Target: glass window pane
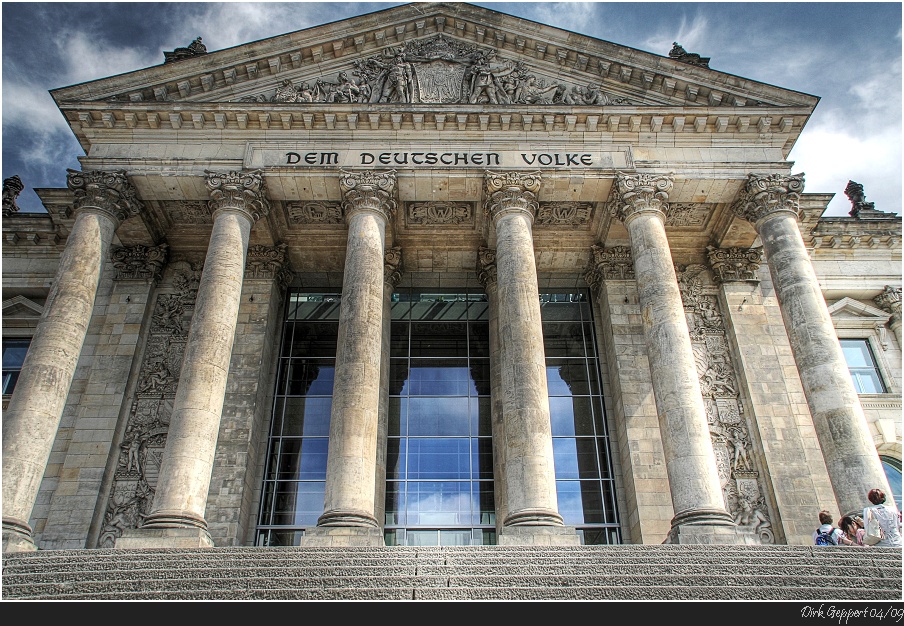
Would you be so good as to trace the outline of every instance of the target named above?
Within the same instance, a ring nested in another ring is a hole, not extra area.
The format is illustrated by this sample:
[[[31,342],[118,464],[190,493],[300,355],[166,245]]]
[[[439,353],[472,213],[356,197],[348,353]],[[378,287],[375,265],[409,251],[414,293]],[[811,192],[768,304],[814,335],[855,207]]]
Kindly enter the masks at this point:
[[[881,457],[883,468],[889,483],[894,500],[899,511],[902,511],[902,482],[901,462],[891,458],[892,457]]]
[[[296,439],[283,439],[281,445],[278,478],[282,480],[326,480],[326,469],[328,442],[328,438],[312,438]]]
[[[840,342],[846,361],[849,367],[853,367],[874,366],[872,357],[869,351],[867,341],[858,339],[842,339]]]
[[[316,397],[312,398],[298,397],[287,397],[285,401],[285,409],[283,431],[283,436],[329,436],[330,417],[332,397]]]
[[[468,398],[424,397],[418,397],[409,399],[409,411],[411,416],[408,429],[408,436],[469,436]]]
[[[338,334],[338,323],[296,322],[294,326],[290,355],[305,357],[335,357]]]
[[[407,395],[410,393],[409,380],[409,363],[408,359],[394,358],[390,358],[389,389],[389,395]]]
[[[585,352],[583,337],[583,325],[578,322],[543,322],[544,349],[547,357],[555,357],[584,356]]]
[[[567,525],[604,523],[602,495],[600,489],[600,483],[596,481],[562,481],[556,480],[559,507],[559,511]]]
[[[471,320],[489,320],[489,305],[485,294],[470,294],[470,298],[480,298],[479,300],[474,299],[469,303],[468,312],[468,318]]]
[[[468,479],[470,475],[470,440],[466,438],[408,438],[408,476],[410,480],[423,479]]]
[[[426,395],[439,396],[468,396],[471,385],[469,369],[467,365],[467,360],[461,359],[432,360],[424,359],[412,359],[408,393],[413,396],[422,396]]]
[[[555,396],[600,394],[595,361],[582,359],[548,359],[546,368],[548,389],[549,395]]]
[[[491,397],[481,397],[479,398],[471,398],[469,401],[470,409],[471,427],[470,434],[482,437],[488,437],[492,435]]]
[[[315,526],[318,518],[323,512],[325,482],[281,482],[276,484],[275,509],[272,524],[279,525]]]
[[[467,325],[463,323],[446,323],[412,323],[411,346],[411,357],[425,356],[430,357],[467,357]]]
[[[408,340],[409,324],[404,322],[396,322],[391,324],[390,339],[390,357],[404,357],[408,356]]]
[[[393,438],[388,438],[387,445],[387,455],[386,466],[387,478],[400,478],[404,479],[406,476],[406,461],[407,457],[406,452],[407,442],[407,438]]]
[[[286,395],[332,395],[335,370],[335,363],[333,359],[293,359],[287,362],[287,372],[288,384],[285,390]]]
[[[408,526],[458,526],[471,524],[471,512],[472,508],[470,488],[470,482],[431,481],[433,482],[408,482],[407,506]]]
[[[577,436],[594,434],[593,421],[593,413],[591,407],[591,397],[549,397],[552,432],[553,436]]]
[[[389,397],[388,432],[389,436],[397,436],[407,434],[407,422],[408,400],[405,398]]]
[[[386,486],[385,524],[390,526],[399,525],[404,525],[408,522],[405,513],[405,495],[404,491],[406,482],[389,481]]]
[[[490,373],[490,363],[489,359],[481,358],[473,358],[469,360],[469,370],[471,382],[469,389],[469,395],[474,395],[489,396],[491,392]]]
[[[2,339],[2,369],[13,368],[20,368],[23,362],[30,343],[30,339]]]
[[[877,394],[884,393],[884,388],[878,375],[875,370],[859,369],[851,369],[851,373],[856,390],[858,394]]]
[[[472,478],[493,478],[493,455],[492,440],[489,438],[476,438],[472,440],[472,448],[474,455],[472,462],[474,470]]]
[[[489,324],[485,322],[469,323],[469,357],[489,357]]]

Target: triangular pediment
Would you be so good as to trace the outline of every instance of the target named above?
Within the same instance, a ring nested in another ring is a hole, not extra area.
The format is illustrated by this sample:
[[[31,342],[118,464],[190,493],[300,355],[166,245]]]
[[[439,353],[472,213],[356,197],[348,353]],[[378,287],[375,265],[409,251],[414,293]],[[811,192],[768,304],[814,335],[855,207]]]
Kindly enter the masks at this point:
[[[226,103],[251,102],[281,104],[345,103],[374,104],[506,104],[523,106],[557,104],[578,106],[811,107],[818,101],[815,97],[744,79],[670,57],[648,53],[467,4],[413,3],[219,51],[197,53],[147,69],[52,91],[56,102],[135,103]],[[398,78],[409,83],[397,89]]]
[[[43,307],[27,298],[23,296],[16,296],[2,302],[2,316],[5,324],[14,319],[36,319],[40,317],[43,312]]]
[[[854,324],[858,326],[863,325],[863,327],[868,328],[877,323],[884,324],[889,320],[890,316],[888,313],[876,307],[862,303],[849,297],[845,297],[840,300],[827,307],[832,319],[836,326],[848,324]]]

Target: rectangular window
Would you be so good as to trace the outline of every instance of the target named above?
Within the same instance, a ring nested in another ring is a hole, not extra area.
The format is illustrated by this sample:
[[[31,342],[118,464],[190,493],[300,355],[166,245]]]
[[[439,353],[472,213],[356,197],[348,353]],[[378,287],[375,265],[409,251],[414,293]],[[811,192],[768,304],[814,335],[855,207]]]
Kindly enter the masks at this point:
[[[857,394],[878,394],[886,392],[877,364],[870,348],[868,340],[864,339],[841,339],[840,342]]]
[[[23,339],[2,339],[2,395],[8,395],[12,393],[20,373],[23,362],[30,343],[30,339],[27,338]]]

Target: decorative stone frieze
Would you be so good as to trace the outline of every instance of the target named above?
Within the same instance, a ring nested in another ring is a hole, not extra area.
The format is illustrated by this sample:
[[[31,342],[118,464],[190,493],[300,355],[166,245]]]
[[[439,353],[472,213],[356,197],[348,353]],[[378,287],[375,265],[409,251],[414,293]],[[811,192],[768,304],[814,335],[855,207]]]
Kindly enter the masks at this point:
[[[490,285],[495,284],[497,279],[496,256],[496,251],[485,246],[481,246],[478,250],[477,261],[477,276],[480,283],[485,289],[489,289]]]
[[[158,246],[152,247],[140,245],[125,247],[114,247],[111,252],[111,260],[116,272],[116,280],[123,280],[133,279],[158,281],[161,273],[166,263],[169,245],[162,244]]]
[[[704,225],[707,219],[712,213],[714,205],[708,204],[670,203],[666,212],[666,226],[681,227],[700,227]]]
[[[384,283],[390,286],[394,289],[401,281],[402,255],[400,246],[386,248],[384,255]]]
[[[455,225],[473,222],[473,209],[471,204],[466,202],[454,202],[438,201],[435,202],[409,203],[407,209],[407,224],[412,225]]]
[[[573,202],[550,202],[546,203],[540,203],[535,222],[538,226],[583,226],[589,223],[592,212],[592,205],[589,203]]]
[[[3,180],[2,197],[2,217],[8,217],[20,210],[16,202],[18,196],[25,187],[18,174]]]
[[[775,174],[749,174],[748,178],[737,201],[732,206],[734,213],[740,217],[754,224],[765,216],[784,211],[793,213],[796,219],[800,214],[799,200],[804,188],[804,174],[793,175]]]
[[[759,278],[757,272],[762,262],[762,248],[741,248],[737,247],[719,248],[711,245],[706,248],[708,261],[714,277],[717,282],[758,282]]]
[[[646,173],[628,174],[618,171],[616,181],[617,196],[616,202],[610,205],[614,216],[621,221],[626,223],[635,215],[641,212],[660,212],[664,221],[668,207],[668,195],[673,186],[672,176]]]
[[[488,172],[485,177],[486,196],[485,201],[485,214],[494,221],[504,214],[516,211],[526,213],[530,218],[532,222],[535,217],[539,206],[537,197],[541,184],[541,175],[540,171],[531,173],[511,172]]]
[[[306,81],[297,86],[289,79],[283,79],[279,85],[264,92],[241,97],[240,102],[309,103],[420,103],[443,104],[543,104],[607,105],[630,104],[627,98],[603,92],[599,84],[590,82],[587,86],[550,83],[533,72],[521,61],[499,58],[497,50],[458,42],[439,34],[431,38],[411,41],[369,57],[355,60],[353,71],[339,71],[335,83],[319,79],[312,84]]]
[[[288,247],[284,242],[275,246],[253,245],[249,246],[246,258],[244,279],[264,279],[275,280],[281,289],[287,288],[294,278],[294,273],[290,267],[287,251]]]
[[[724,322],[719,308],[715,285],[703,265],[694,264],[675,268],[688,325],[695,363],[705,406],[711,441],[726,504],[735,524],[751,529],[762,544],[773,544],[775,539],[768,507],[759,482],[760,473],[757,460],[753,453],[749,427],[742,408]]]
[[[342,171],[340,177],[340,187],[342,194],[342,210],[346,220],[358,211],[370,211],[380,213],[387,223],[391,222],[397,205],[394,195],[396,179],[396,170],[392,170],[384,172],[366,171],[354,172]]]
[[[253,171],[206,172],[206,183],[210,196],[209,207],[212,215],[221,210],[236,210],[245,214],[252,223],[269,213],[269,202],[266,197],[266,189],[262,170]]]
[[[211,224],[212,220],[209,207],[207,202],[179,200],[168,204],[169,213],[174,223],[179,224]]]
[[[117,225],[128,218],[137,214],[145,207],[137,197],[136,190],[129,181],[124,171],[107,171],[93,170],[85,172],[67,169],[67,187],[73,191],[75,199],[75,212],[86,209],[99,210],[114,220]]]
[[[307,202],[290,202],[286,206],[290,222],[297,224],[342,224],[343,220],[342,211],[340,203],[334,202],[311,201]]]

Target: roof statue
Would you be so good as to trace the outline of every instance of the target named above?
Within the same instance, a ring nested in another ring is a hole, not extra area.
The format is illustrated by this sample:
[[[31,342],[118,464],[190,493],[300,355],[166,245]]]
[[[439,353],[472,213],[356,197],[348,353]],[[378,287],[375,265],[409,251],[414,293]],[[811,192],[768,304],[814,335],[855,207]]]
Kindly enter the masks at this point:
[[[180,47],[171,52],[164,51],[165,63],[173,62],[202,55],[207,54],[206,46],[202,42],[202,38],[199,36],[186,47]]]
[[[668,56],[678,61],[702,67],[709,67],[710,58],[705,58],[695,53],[689,53],[680,45],[676,42],[673,42],[673,46]]]
[[[854,181],[849,180],[844,192],[852,203],[852,208],[849,214],[853,217],[859,219],[883,219],[896,218],[895,214],[882,211],[876,210],[873,202],[866,202],[863,185]]]
[[[2,213],[3,217],[7,217],[19,211],[19,207],[16,203],[16,199],[24,188],[24,185],[18,175],[4,179],[2,191]]]

